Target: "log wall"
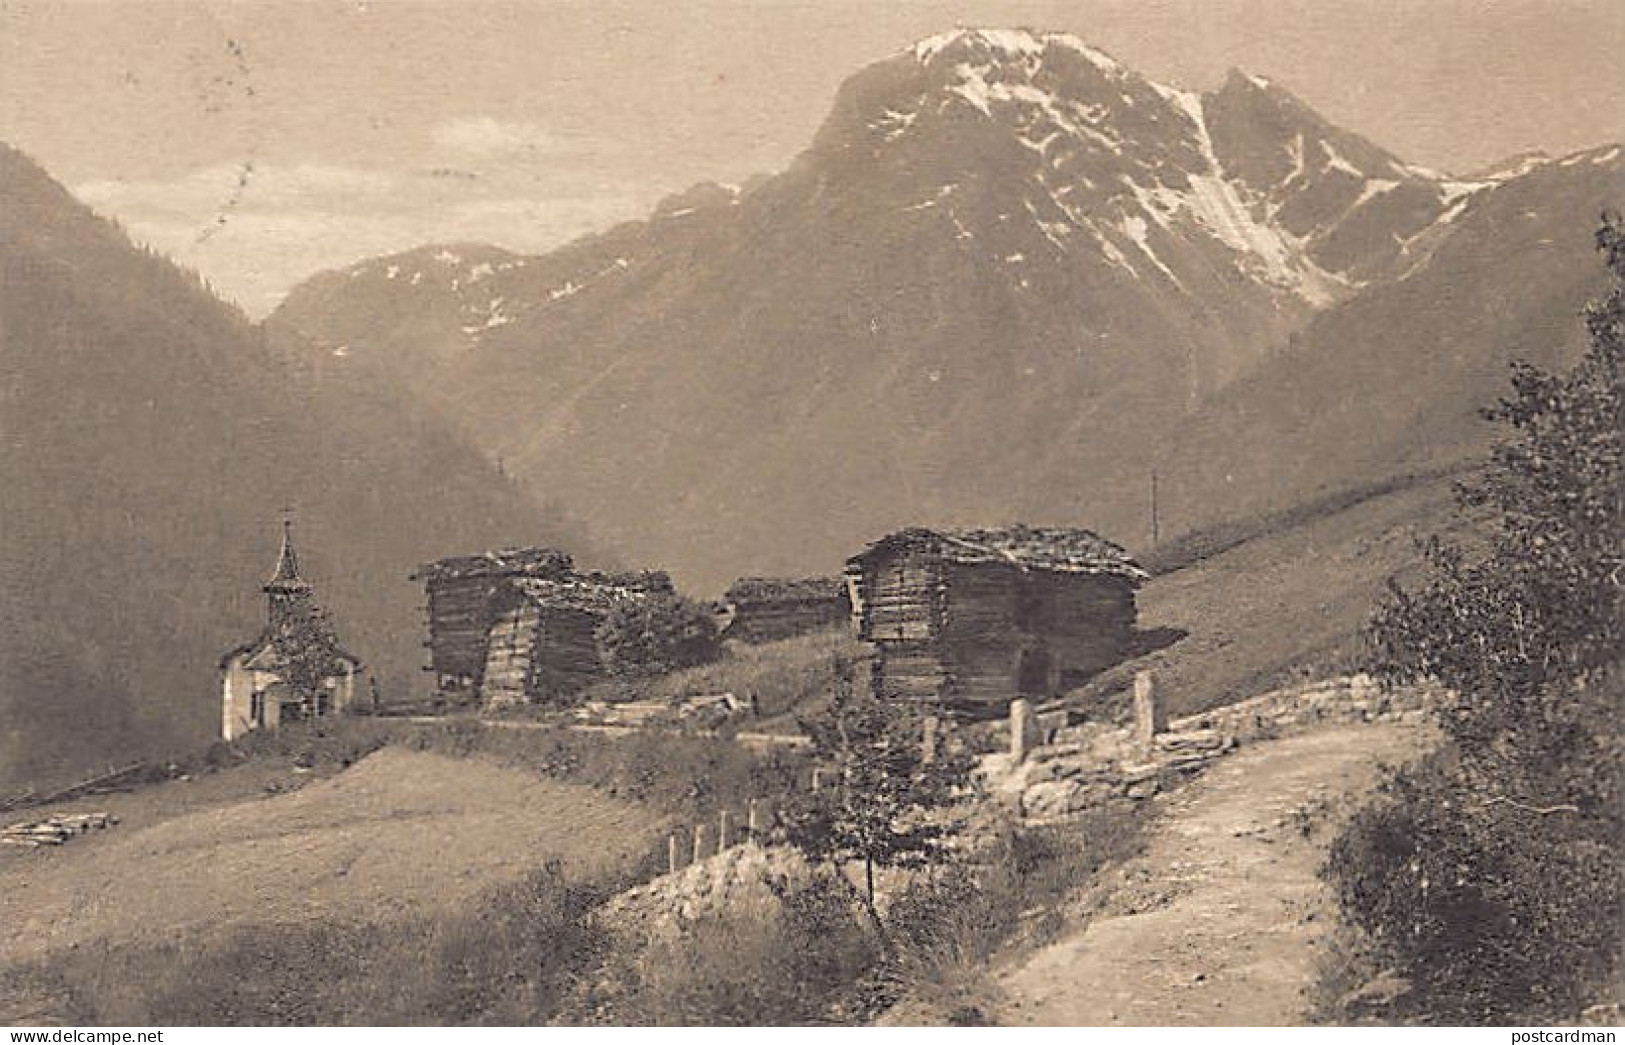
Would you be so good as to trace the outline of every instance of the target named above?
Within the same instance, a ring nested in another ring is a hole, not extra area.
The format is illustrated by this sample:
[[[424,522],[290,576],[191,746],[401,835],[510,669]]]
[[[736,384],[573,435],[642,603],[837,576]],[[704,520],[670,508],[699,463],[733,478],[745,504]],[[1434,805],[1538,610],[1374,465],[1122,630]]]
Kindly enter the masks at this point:
[[[953,564],[917,548],[901,548],[892,555],[875,557],[854,579],[859,637],[879,647],[872,670],[875,692],[887,698],[936,702],[972,714],[1001,714],[1015,696],[1052,697],[1122,659],[1131,651],[1135,613],[1133,585],[1121,576],[1021,569],[1009,563]]]
[[[469,679],[474,686],[479,686],[487,657],[487,636],[496,619],[493,600],[503,580],[490,575],[430,581],[427,586],[430,669],[438,676],[456,676]]]
[[[481,690],[482,701],[489,707],[557,702],[579,691],[606,675],[595,634],[602,615],[585,609],[542,605],[527,599],[502,612],[491,628]]]
[[[942,574],[940,562],[933,556],[910,549],[901,549],[895,553],[872,561],[863,574],[861,637],[872,642],[920,642],[935,640],[941,623],[942,597]]]
[[[532,658],[532,672],[529,684],[529,699],[533,702],[548,703],[567,698],[606,675],[595,632],[603,614],[579,608],[544,607]]]
[[[740,600],[732,603],[734,616],[724,637],[751,643],[776,641],[843,624],[849,619],[850,611],[845,598],[833,596],[828,598],[804,599]]]
[[[495,707],[526,703],[529,699],[534,651],[538,645],[541,615],[538,607],[533,603],[522,601],[500,614],[489,631],[481,694],[486,706]]]

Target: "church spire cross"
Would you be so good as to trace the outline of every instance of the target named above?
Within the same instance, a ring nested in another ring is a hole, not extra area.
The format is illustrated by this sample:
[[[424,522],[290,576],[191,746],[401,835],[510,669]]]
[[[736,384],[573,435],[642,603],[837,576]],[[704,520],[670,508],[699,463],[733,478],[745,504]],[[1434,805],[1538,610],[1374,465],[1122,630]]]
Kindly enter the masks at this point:
[[[283,508],[283,537],[278,559],[274,573],[267,585],[267,589],[305,588],[305,583],[299,575],[298,562],[292,535],[293,519],[293,508],[286,504]]]

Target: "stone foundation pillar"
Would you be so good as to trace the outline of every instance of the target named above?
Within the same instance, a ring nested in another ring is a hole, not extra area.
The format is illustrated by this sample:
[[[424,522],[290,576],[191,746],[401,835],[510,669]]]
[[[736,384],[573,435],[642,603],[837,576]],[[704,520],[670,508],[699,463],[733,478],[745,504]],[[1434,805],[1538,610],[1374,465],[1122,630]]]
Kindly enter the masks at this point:
[[[1143,747],[1148,748],[1154,743],[1155,735],[1167,730],[1167,712],[1154,685],[1152,673],[1147,669],[1136,673],[1134,681],[1135,741]]]
[[[1009,715],[1010,737],[1010,757],[1012,766],[1021,764],[1032,749],[1040,744],[1042,737],[1030,704],[1026,699],[1017,699],[1011,703]]]

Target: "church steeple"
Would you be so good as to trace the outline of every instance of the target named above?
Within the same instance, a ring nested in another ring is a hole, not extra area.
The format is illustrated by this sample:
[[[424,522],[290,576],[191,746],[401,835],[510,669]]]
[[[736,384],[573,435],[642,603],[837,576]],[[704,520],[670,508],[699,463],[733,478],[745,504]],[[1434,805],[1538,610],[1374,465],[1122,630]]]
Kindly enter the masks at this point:
[[[293,542],[291,509],[284,509],[283,536],[278,559],[274,572],[264,589],[268,593],[305,589],[309,586],[299,575],[297,554]]]
[[[262,589],[268,597],[268,619],[273,627],[285,625],[291,618],[308,615],[312,609],[311,586],[299,574],[298,559],[293,540],[291,507],[284,510],[282,543],[274,572]]]
[[[282,540],[274,571],[261,588],[267,597],[267,623],[255,641],[233,649],[223,659],[223,736],[229,740],[249,730],[273,727],[292,718],[320,717],[349,705],[360,661],[339,646],[331,622],[316,602],[312,586],[301,575],[292,529],[292,508],[284,511]]]

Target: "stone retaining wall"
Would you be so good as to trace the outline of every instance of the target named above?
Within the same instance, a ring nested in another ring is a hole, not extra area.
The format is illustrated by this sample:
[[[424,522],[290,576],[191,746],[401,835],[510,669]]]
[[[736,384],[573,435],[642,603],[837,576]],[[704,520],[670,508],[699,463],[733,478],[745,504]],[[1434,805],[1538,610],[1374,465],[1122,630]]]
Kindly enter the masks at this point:
[[[1114,801],[1138,803],[1202,771],[1211,761],[1248,742],[1287,735],[1324,725],[1384,721],[1423,722],[1432,695],[1418,689],[1386,693],[1367,675],[1353,675],[1280,689],[1231,705],[1169,722],[1166,731],[1092,723],[1056,729],[1049,743],[985,757],[982,766],[990,791],[1025,817],[1039,821],[1065,818]],[[1155,711],[1142,692],[1140,703]]]

